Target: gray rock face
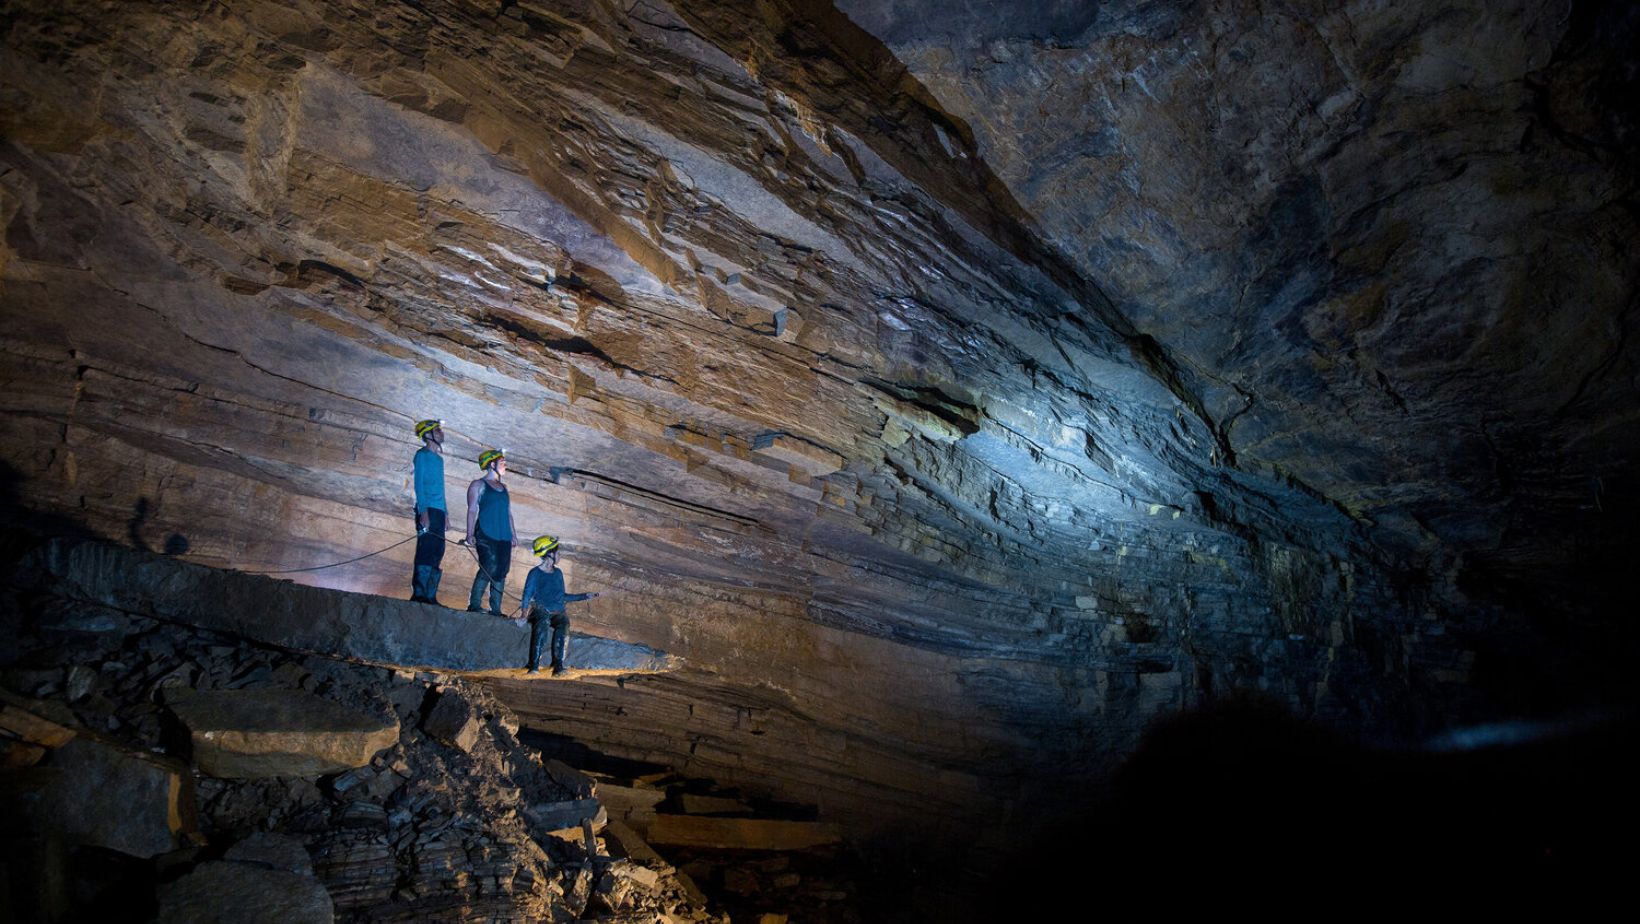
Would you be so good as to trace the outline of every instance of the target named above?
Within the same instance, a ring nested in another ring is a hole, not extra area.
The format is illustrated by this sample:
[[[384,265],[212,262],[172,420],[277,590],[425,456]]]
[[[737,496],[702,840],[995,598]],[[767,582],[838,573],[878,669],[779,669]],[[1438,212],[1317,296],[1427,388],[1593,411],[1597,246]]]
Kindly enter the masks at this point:
[[[0,160],[0,378],[0,461],[36,529],[92,533],[211,565],[284,572],[331,589],[406,594],[410,421],[445,417],[453,520],[480,447],[508,446],[519,529],[563,536],[571,588],[612,592],[572,611],[578,627],[630,644],[631,665],[680,657],[689,670],[630,682],[493,683],[530,723],[735,782],[773,779],[858,819],[951,818],[979,792],[1011,792],[1051,813],[1060,785],[1108,770],[1156,715],[1250,691],[1365,739],[1407,741],[1461,717],[1628,697],[1622,578],[1640,498],[1639,338],[1633,13],[1621,4],[1453,0],[1442,4],[1026,4],[714,2],[710,4],[192,3],[21,3],[5,22]],[[72,563],[86,596],[140,612],[171,590],[198,623],[305,649],[345,636],[358,658],[466,670],[521,663],[525,633],[506,623],[361,596],[330,609],[304,589],[153,563],[122,584],[89,552]],[[474,571],[466,551],[451,547],[442,594],[455,600]]]
[[[399,725],[396,719],[345,706],[298,690],[228,690],[195,693],[168,705],[191,734],[192,760],[205,774],[226,778],[303,777],[324,775],[367,765],[376,754],[398,741]]]

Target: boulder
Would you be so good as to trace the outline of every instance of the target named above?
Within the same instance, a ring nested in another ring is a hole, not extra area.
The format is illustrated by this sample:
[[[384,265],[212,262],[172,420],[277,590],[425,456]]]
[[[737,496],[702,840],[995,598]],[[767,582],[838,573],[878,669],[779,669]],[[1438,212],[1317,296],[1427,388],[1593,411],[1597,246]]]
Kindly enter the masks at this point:
[[[328,774],[366,765],[374,755],[397,742],[399,733],[397,720],[342,705],[299,690],[238,690],[201,692],[169,705],[189,731],[195,764],[206,774],[223,778],[306,777]]]
[[[191,779],[185,765],[83,734],[49,754],[50,779],[31,808],[70,845],[103,847],[147,859],[176,849],[182,834],[194,828],[194,803]]]
[[[220,861],[206,863],[174,882],[160,887],[158,920],[171,924],[331,924],[334,920],[333,904],[324,886],[310,873],[297,873],[253,863]]]

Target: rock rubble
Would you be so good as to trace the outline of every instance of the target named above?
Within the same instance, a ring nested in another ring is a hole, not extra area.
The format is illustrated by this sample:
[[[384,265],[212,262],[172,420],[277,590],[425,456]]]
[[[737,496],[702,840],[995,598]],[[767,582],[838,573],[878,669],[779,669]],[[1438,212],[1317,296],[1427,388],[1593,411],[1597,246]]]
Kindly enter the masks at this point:
[[[566,921],[580,919],[688,922],[709,921],[703,898],[680,883],[676,870],[653,854],[642,860],[613,857],[593,832],[606,818],[588,779],[561,765],[549,767],[517,740],[517,718],[489,694],[458,678],[326,659],[90,605],[6,591],[1,622],[11,640],[0,673],[7,697],[0,731],[14,762],[34,765],[4,771],[6,799],[29,823],[7,835],[11,845],[62,844],[62,849],[17,852],[4,872],[77,886],[30,898],[40,915],[86,910],[100,900],[85,872],[92,847],[153,862],[117,885],[132,908],[155,907],[160,920],[203,924],[209,921]],[[69,681],[88,673],[73,695]]]

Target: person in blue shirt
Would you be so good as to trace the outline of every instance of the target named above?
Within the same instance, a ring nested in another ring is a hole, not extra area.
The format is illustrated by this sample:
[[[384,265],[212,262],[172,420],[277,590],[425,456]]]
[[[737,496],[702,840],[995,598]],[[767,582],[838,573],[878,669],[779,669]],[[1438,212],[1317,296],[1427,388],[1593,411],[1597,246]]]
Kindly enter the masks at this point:
[[[415,432],[424,444],[415,454],[413,478],[415,513],[417,531],[411,601],[437,604],[436,594],[442,576],[441,565],[446,546],[445,538],[447,519],[442,451],[444,440],[441,420],[422,420],[415,424]]]
[[[505,617],[502,607],[505,581],[511,565],[511,550],[517,543],[510,505],[510,493],[503,481],[506,470],[505,450],[487,449],[479,455],[478,462],[485,475],[470,484],[467,494],[466,536],[463,542],[475,550],[479,566],[470,595],[468,611],[480,613],[485,589],[489,590],[490,614]]]
[[[536,537],[532,545],[534,552],[542,561],[531,571],[526,581],[523,599],[523,607],[531,627],[528,673],[539,673],[540,660],[547,634],[543,621],[550,625],[552,646],[552,675],[563,675],[569,625],[565,604],[597,598],[599,593],[566,593],[563,573],[558,570],[559,541],[550,534]]]

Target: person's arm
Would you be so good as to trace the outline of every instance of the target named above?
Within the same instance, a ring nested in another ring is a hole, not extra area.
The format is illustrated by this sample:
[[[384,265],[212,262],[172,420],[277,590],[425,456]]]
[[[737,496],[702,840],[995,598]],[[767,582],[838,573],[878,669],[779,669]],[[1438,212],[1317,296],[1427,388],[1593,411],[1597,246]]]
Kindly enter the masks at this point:
[[[422,452],[417,452],[414,457],[414,470],[415,514],[419,532],[424,532],[430,527],[430,519],[425,501],[431,494],[431,477],[430,466],[426,464]]]
[[[599,597],[601,593],[595,592],[588,593],[574,593],[576,594],[565,593],[565,602],[579,602]]]
[[[509,511],[509,527],[512,537],[512,545],[515,547],[525,547],[522,538],[518,532],[516,526],[512,513],[512,507],[509,501],[508,513]]]
[[[471,482],[467,494],[466,535],[464,542],[470,545],[474,537],[474,531],[478,515],[478,505],[482,487],[482,479]]]

